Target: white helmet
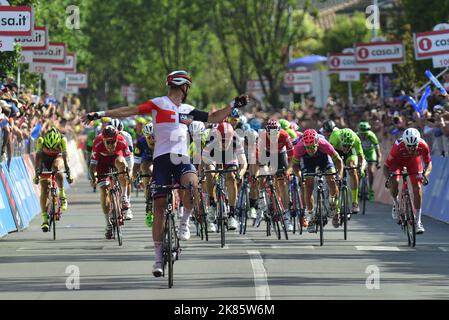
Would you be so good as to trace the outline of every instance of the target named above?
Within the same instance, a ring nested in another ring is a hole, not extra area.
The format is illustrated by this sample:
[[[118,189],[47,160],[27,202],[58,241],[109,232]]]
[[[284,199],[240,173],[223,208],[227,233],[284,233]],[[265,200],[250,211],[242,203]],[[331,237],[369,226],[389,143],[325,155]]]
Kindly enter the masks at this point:
[[[112,119],[110,124],[113,126],[118,130],[119,130],[120,122],[122,122],[118,119]]]
[[[253,129],[251,129],[245,132],[245,136],[249,142],[254,143],[256,142],[259,137],[259,135],[257,131]]]
[[[181,70],[177,71],[174,71],[170,73],[167,77],[166,84],[168,86],[181,86],[185,84],[191,85],[192,83],[192,79],[189,74],[185,71]]]
[[[153,136],[154,132],[153,127],[153,123],[152,122],[148,123],[148,124],[144,126],[143,130],[143,134],[146,136]]]
[[[413,128],[407,128],[403,134],[402,138],[406,146],[417,146],[421,137],[420,133],[417,129]]]
[[[189,131],[192,135],[193,134],[196,132],[202,133],[205,129],[205,126],[203,122],[197,121],[193,121],[189,126]]]

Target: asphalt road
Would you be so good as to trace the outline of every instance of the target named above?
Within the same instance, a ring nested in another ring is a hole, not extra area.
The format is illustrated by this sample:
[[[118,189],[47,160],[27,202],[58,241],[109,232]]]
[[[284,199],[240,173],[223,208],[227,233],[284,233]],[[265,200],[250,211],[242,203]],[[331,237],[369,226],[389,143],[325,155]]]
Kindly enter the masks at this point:
[[[318,234],[291,234],[288,241],[266,237],[264,228],[249,228],[245,237],[230,231],[227,236],[228,245],[221,249],[218,234],[212,234],[208,242],[202,241],[194,235],[194,226],[191,227],[192,238],[184,243],[180,259],[175,264],[174,288],[168,290],[166,278],[154,278],[151,273],[153,261],[151,230],[145,226],[143,194],[133,200],[134,219],[125,224],[123,246],[119,247],[116,241],[104,239],[104,225],[98,193],[93,193],[86,180],[77,183],[69,192],[69,208],[58,225],[58,239],[53,241],[50,233],[44,234],[40,229],[40,217],[35,218],[27,230],[9,235],[0,241],[0,299],[201,299],[301,299],[449,299],[449,225],[424,217],[425,234],[418,236],[416,248],[408,248],[406,236],[391,219],[391,206],[369,203],[366,216],[354,216],[349,225],[349,238],[345,242],[342,229],[335,229],[329,224],[325,230],[325,245],[320,247]]]

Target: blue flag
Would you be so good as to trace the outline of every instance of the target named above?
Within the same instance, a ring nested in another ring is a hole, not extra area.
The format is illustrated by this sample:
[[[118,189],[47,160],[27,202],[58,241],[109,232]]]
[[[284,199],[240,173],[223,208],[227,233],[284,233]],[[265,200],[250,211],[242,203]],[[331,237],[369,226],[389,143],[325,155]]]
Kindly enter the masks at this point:
[[[36,140],[39,136],[40,132],[42,128],[42,123],[40,122],[38,122],[33,129],[31,133],[31,136],[32,140]]]
[[[431,90],[430,86],[428,86],[425,91],[425,92],[421,98],[418,104],[419,111],[420,113],[427,109],[428,105],[428,103],[427,99],[430,95],[431,94]]]
[[[447,94],[446,90],[445,89],[437,78],[428,70],[427,71],[426,69],[425,74],[435,86],[439,89],[442,94]]]

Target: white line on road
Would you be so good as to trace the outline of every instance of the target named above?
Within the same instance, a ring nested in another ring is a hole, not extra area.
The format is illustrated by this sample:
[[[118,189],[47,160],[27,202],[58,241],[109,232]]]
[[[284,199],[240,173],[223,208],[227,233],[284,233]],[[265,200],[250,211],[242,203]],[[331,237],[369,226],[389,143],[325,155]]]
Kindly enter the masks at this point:
[[[400,248],[392,246],[391,247],[381,246],[356,246],[356,249],[360,251],[401,251]]]
[[[274,249],[300,249],[298,250],[305,249],[314,249],[314,246],[310,245],[298,246],[287,246],[271,245],[271,248]]]
[[[255,291],[256,296],[256,300],[271,300],[269,286],[268,286],[266,270],[263,264],[263,260],[261,256],[259,251],[255,250],[247,250],[250,257],[251,262],[254,275]]]
[[[449,248],[445,247],[438,247],[441,251],[445,252],[449,252]]]

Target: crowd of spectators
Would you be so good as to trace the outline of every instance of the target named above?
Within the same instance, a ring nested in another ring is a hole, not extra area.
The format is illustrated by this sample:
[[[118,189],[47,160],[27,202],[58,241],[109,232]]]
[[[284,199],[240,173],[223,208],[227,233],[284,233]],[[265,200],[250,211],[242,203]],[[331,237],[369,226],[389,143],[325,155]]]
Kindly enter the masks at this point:
[[[301,131],[310,128],[320,130],[324,121],[331,119],[341,128],[347,127],[357,131],[359,122],[363,120],[370,122],[373,131],[381,141],[389,146],[402,135],[406,128],[413,127],[419,129],[423,137],[432,149],[432,155],[449,156],[449,97],[444,96],[437,89],[431,93],[427,101],[427,108],[418,113],[406,98],[404,92],[397,92],[394,97],[380,99],[376,91],[368,91],[354,99],[354,103],[349,105],[346,99],[336,96],[330,96],[324,108],[317,108],[314,99],[306,99],[304,104],[293,110],[282,109],[274,113],[262,111],[256,104],[244,114],[250,122],[255,121],[260,121],[262,128],[269,118],[287,119],[298,124]]]
[[[19,87],[12,78],[2,78],[0,82],[0,152],[1,162],[7,161],[8,166],[15,153],[32,152],[36,140],[38,136],[46,132],[49,128],[53,126],[59,129],[62,133],[67,135],[80,133],[82,129],[80,122],[80,118],[86,112],[81,107],[80,100],[75,96],[70,97],[65,97],[61,104],[48,94],[44,94],[40,96],[34,95],[33,92],[22,85]]]

